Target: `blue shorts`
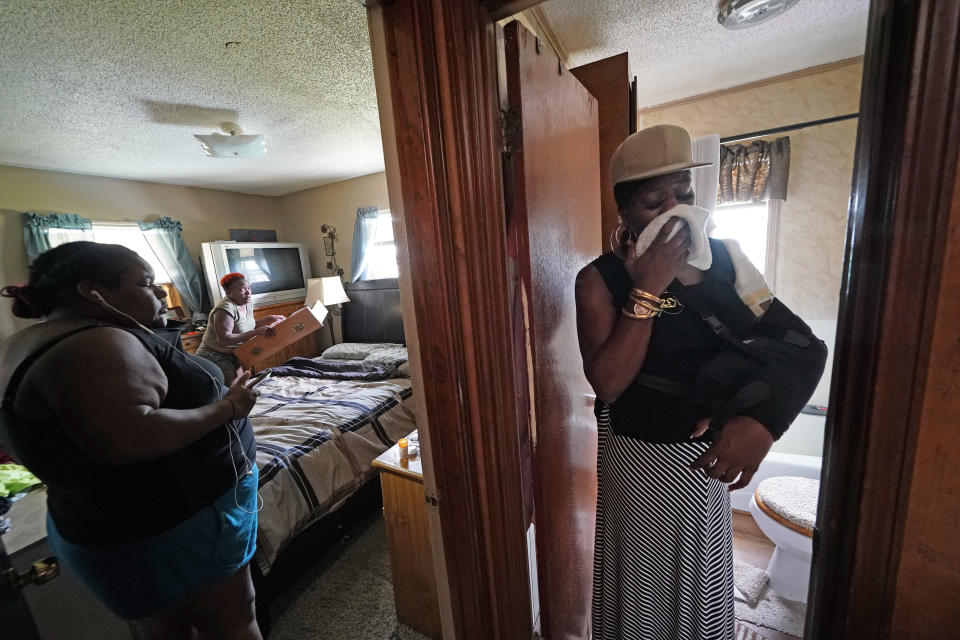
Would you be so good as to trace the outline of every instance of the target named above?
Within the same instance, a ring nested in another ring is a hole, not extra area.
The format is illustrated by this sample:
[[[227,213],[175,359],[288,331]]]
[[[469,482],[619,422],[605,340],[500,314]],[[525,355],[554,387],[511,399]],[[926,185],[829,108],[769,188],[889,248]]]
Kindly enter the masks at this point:
[[[255,464],[252,475],[247,475],[210,505],[171,529],[149,538],[133,542],[100,546],[78,545],[61,538],[49,513],[47,519],[48,539],[56,556],[100,601],[121,618],[134,620],[152,616],[168,609],[191,595],[224,582],[250,561],[256,549],[258,471]]]

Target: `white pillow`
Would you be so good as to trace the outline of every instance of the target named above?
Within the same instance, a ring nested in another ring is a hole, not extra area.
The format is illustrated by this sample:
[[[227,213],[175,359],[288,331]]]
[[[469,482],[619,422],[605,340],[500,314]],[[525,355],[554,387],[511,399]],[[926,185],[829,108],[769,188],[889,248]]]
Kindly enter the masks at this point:
[[[365,360],[390,361],[403,360],[407,358],[407,351],[403,345],[391,343],[340,343],[327,348],[321,355],[322,359],[345,360]]]
[[[408,353],[406,347],[398,344],[379,344],[363,359],[369,362],[373,361],[389,363],[393,363],[399,361],[406,361],[408,358]]]
[[[376,344],[360,343],[340,343],[327,348],[320,356],[325,359],[344,360],[362,360],[368,356],[377,346]]]

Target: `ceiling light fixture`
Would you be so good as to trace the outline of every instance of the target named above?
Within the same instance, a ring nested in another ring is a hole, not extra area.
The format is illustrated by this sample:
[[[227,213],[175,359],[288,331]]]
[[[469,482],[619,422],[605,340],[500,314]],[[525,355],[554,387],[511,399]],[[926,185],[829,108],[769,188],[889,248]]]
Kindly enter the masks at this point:
[[[221,128],[227,135],[216,133],[205,135],[199,135],[194,136],[201,144],[207,156],[222,158],[261,157],[267,154],[264,138],[262,134],[251,135],[243,134],[239,126],[234,123],[222,123]]]
[[[771,19],[782,14],[794,6],[799,0],[720,0],[718,23],[729,29],[741,29],[751,27]]]

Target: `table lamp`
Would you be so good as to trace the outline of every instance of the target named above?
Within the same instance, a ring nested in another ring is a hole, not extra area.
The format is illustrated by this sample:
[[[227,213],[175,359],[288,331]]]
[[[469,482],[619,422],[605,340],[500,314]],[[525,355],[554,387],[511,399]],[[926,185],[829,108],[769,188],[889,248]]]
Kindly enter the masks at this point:
[[[319,278],[310,278],[307,282],[307,290],[305,302],[306,306],[311,306],[317,302],[328,308],[332,315],[340,315],[338,305],[350,301],[344,289],[339,275]],[[331,316],[329,324],[331,339],[331,344],[336,344]],[[331,310],[332,306],[338,306]]]

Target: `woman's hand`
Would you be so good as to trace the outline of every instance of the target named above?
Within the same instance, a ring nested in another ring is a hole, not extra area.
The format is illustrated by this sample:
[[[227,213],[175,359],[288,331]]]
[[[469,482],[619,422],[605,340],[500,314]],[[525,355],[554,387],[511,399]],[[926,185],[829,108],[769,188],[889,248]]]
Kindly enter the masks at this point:
[[[639,256],[636,255],[635,242],[632,240],[628,241],[624,260],[625,266],[635,286],[650,293],[659,296],[675,278],[688,259],[691,243],[689,228],[686,223],[677,218],[663,226],[657,236],[645,252]],[[668,242],[667,238],[674,225],[679,223],[682,227]]]
[[[774,441],[769,431],[759,422],[748,416],[736,416],[727,422],[711,446],[689,465],[691,469],[701,468],[708,476],[731,484],[727,490],[732,491],[742,488],[749,483]],[[691,437],[697,437],[705,432],[709,424],[709,416],[699,422]],[[740,479],[733,483],[739,474]]]
[[[249,380],[252,373],[248,370],[243,372],[229,389],[224,398],[229,401],[234,412],[233,418],[240,418],[249,414],[255,403],[258,395],[254,390],[246,388],[246,384]]]
[[[272,326],[285,319],[287,319],[282,315],[269,315],[257,320],[256,325],[252,332],[255,335],[263,335],[271,337],[277,334]]]

